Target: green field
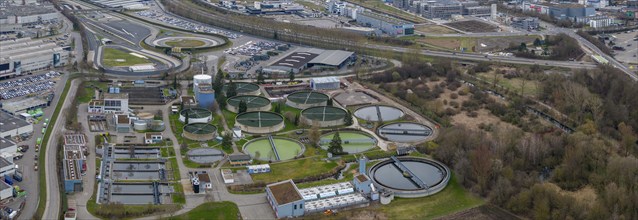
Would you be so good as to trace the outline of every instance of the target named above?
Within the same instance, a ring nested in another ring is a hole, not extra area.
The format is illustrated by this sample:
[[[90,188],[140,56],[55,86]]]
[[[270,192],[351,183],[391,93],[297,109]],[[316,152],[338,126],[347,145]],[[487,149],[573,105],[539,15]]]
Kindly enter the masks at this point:
[[[290,179],[305,178],[303,177],[314,176],[330,172],[333,169],[338,166],[337,162],[331,161],[327,162],[320,158],[316,157],[308,158],[303,159],[299,159],[285,162],[275,163],[270,164],[271,172],[267,173],[253,174],[251,176],[254,182],[272,183]]]
[[[174,47],[184,47],[188,48],[199,47],[206,45],[206,43],[200,40],[188,39],[181,39],[177,40],[174,40],[165,42],[166,45]]]
[[[104,48],[102,56],[102,64],[106,66],[112,66],[110,67],[121,66],[130,66],[142,64],[146,64],[153,63],[148,59],[142,58],[132,55],[125,51],[112,48]]]
[[[371,141],[374,141],[374,138],[364,134],[355,132],[339,132],[340,137],[342,141],[342,146],[344,151],[350,153],[356,153],[365,151],[376,147],[376,143],[373,142],[367,143],[345,143],[346,141],[351,140],[371,139]],[[333,139],[334,133],[333,133],[322,136],[321,139],[322,141],[325,140],[329,141]],[[321,145],[322,148],[327,150],[328,148],[329,142]]]
[[[218,219],[241,219],[239,211],[237,205],[231,202],[208,202],[198,206],[187,213],[169,218],[169,219],[174,220],[195,220]]]
[[[289,140],[277,138],[274,138],[275,145],[280,158],[280,160],[287,160],[292,159],[300,153],[301,153],[302,149],[299,143]],[[260,157],[255,159],[266,160],[276,160],[274,153],[268,139],[264,137],[264,139],[257,140],[252,142],[246,147],[245,152],[255,157],[256,152],[260,152]]]
[[[396,198],[388,205],[381,206],[377,205],[370,206],[365,208],[341,211],[336,217],[327,218],[322,214],[307,216],[307,219],[349,219],[349,217],[357,216],[360,212],[374,212],[388,219],[432,219],[452,214],[464,210],[482,205],[485,202],[480,198],[468,192],[457,182],[453,174],[449,184],[443,191],[431,196],[419,198]]]

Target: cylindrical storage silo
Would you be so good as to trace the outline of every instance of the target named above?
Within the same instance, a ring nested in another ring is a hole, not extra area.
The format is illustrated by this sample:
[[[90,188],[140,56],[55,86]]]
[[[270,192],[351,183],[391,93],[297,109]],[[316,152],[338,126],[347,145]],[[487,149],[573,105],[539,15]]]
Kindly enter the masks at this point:
[[[134,122],[134,130],[138,131],[142,131],[147,130],[147,122],[143,120],[138,120]]]
[[[193,81],[194,87],[192,88],[196,88],[200,83],[205,83],[212,84],[212,76],[203,74],[198,74],[193,77]]]
[[[160,120],[153,120],[150,124],[149,128],[154,131],[161,131],[165,130],[165,125],[164,121]]]

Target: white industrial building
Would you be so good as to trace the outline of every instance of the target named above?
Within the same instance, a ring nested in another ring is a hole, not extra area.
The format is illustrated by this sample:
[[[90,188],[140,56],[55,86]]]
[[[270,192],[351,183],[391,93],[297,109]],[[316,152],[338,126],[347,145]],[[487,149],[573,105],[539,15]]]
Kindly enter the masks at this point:
[[[35,40],[28,38],[22,38],[20,39],[5,41],[0,41],[0,64],[0,78],[15,75],[19,75],[36,71],[49,69],[66,65],[69,63],[70,57],[72,55],[72,51],[70,47],[61,47],[52,42],[49,42],[41,39]]]
[[[24,120],[18,118],[5,112],[0,111],[0,137],[9,138],[21,135],[25,135],[33,133],[33,125],[29,123]]]
[[[41,5],[37,6],[25,5],[6,5],[0,12],[0,25],[25,24],[37,23],[42,22],[53,22],[58,20],[60,15],[58,13],[53,7],[52,5]]]
[[[8,139],[1,137],[0,138],[0,154],[9,153],[13,153],[17,152],[17,144],[14,142]]]
[[[3,181],[0,181],[0,200],[2,200],[13,197],[13,187],[9,185]]]
[[[310,85],[313,90],[330,90],[339,89],[340,87],[340,82],[339,78],[335,77],[319,77],[317,78],[312,78],[310,81]]]
[[[129,106],[128,93],[106,93],[103,95],[103,99],[99,100],[94,100],[90,101],[88,107],[87,111],[90,113],[111,113],[124,112],[128,112]]]

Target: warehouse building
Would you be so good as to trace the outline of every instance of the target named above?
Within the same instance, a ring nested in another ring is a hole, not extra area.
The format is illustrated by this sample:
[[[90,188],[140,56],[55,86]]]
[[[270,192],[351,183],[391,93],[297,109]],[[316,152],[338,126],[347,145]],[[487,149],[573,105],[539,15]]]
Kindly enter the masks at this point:
[[[340,69],[346,66],[350,61],[354,60],[354,53],[340,50],[327,50],[312,48],[301,48],[291,52],[280,59],[275,61],[268,66],[262,69],[263,72],[275,76],[280,76],[287,77],[290,72],[298,73],[307,68],[333,68]]]
[[[0,78],[34,72],[36,71],[49,69],[62,66],[67,65],[73,52],[70,47],[61,47],[52,42],[47,42],[44,40],[32,40],[28,38],[19,39],[6,41],[0,41],[0,64]]]
[[[0,138],[0,154],[9,153],[13,153],[17,152],[17,144],[14,142],[8,139],[1,137]]]
[[[339,89],[340,87],[340,82],[339,78],[335,77],[320,77],[318,78],[312,78],[310,81],[310,85],[313,90],[330,90]]]
[[[3,110],[12,114],[17,115],[20,113],[24,113],[31,110],[35,110],[40,108],[44,108],[48,106],[49,102],[42,97],[36,97],[31,97],[24,99],[12,102],[6,102],[2,104],[2,108]]]
[[[414,23],[409,22],[385,15],[367,11],[363,11],[357,15],[356,22],[362,25],[379,29],[384,33],[393,36],[406,36],[414,34]]]
[[[44,22],[53,22],[58,21],[59,15],[52,5],[47,4],[45,5],[37,5],[39,6],[29,5],[5,5],[1,11],[0,9],[0,26],[17,25],[30,24]],[[7,2],[3,3],[7,4]]]
[[[33,125],[6,112],[0,111],[0,137],[7,138],[7,139],[18,136],[24,136],[33,133]]]
[[[0,181],[0,200],[2,200],[13,197],[13,190],[14,188],[10,185],[9,185],[3,181]]]

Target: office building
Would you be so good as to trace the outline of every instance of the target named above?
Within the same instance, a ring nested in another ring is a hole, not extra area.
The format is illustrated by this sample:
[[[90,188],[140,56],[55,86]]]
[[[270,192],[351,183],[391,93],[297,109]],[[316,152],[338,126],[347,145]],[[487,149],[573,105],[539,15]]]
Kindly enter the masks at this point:
[[[539,27],[539,19],[535,17],[513,17],[510,25],[515,28],[525,30],[537,30]]]
[[[523,11],[530,11],[535,12],[541,14],[546,14],[558,19],[571,19],[573,20],[577,18],[595,16],[595,11],[594,7],[577,4],[558,4],[540,3],[536,3],[524,2],[522,6]]]
[[[275,212],[277,218],[281,218],[298,217],[304,215],[304,199],[299,191],[297,187],[291,179],[286,181],[270,184],[266,186],[266,193],[267,199],[269,203]]]
[[[429,1],[420,1],[420,9],[418,10],[422,16],[431,19],[448,19],[455,15],[463,15],[463,6],[460,2],[453,0],[433,0]],[[474,5],[478,6],[478,4],[473,4],[467,3],[468,7],[470,7]]]

